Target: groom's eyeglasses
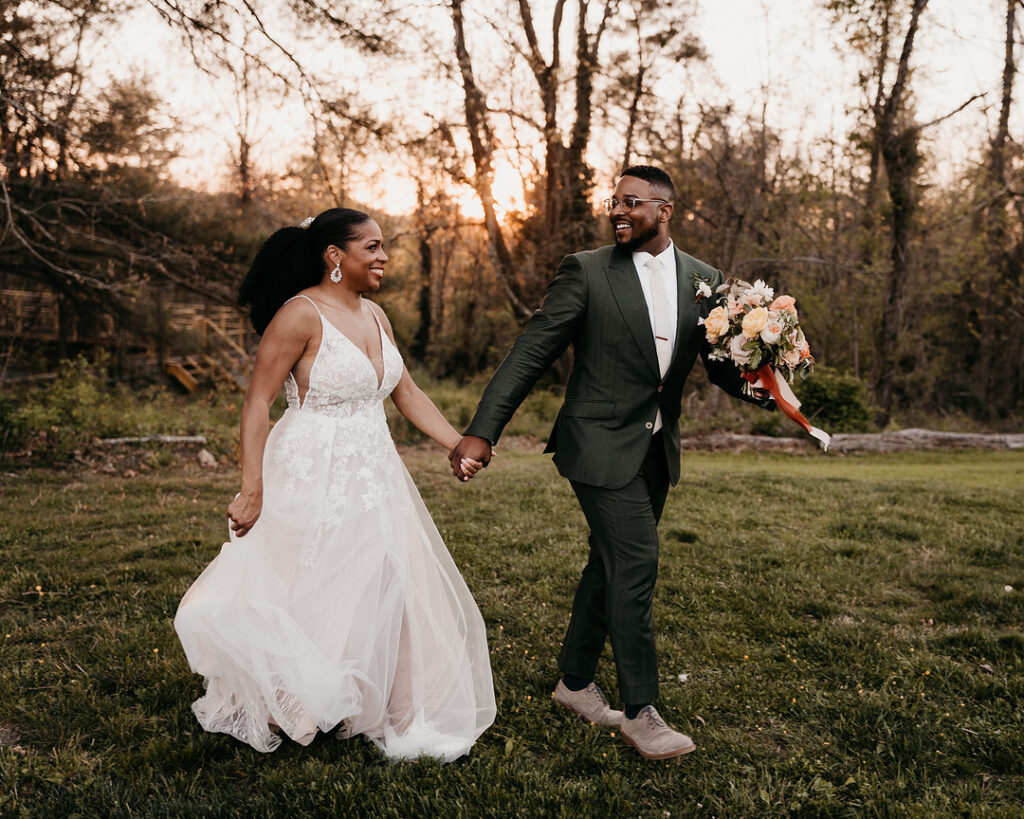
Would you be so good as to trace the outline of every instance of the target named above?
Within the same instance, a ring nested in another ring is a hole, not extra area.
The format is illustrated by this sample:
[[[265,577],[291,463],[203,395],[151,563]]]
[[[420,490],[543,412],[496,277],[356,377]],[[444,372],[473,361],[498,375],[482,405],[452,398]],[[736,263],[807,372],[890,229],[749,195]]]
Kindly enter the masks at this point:
[[[613,197],[604,199],[603,204],[607,213],[610,215],[617,206],[621,206],[623,212],[627,213],[633,210],[638,204],[646,202],[655,202],[667,204],[667,200],[661,199],[647,199],[630,196],[625,196],[621,200]]]

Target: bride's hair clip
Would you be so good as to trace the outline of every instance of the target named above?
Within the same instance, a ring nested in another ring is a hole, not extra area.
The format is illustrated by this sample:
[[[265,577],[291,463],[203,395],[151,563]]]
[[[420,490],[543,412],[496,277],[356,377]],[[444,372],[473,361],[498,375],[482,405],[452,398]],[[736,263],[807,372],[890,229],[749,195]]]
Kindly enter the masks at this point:
[[[312,224],[316,217],[309,216],[302,220],[298,225],[301,228],[308,228]]]

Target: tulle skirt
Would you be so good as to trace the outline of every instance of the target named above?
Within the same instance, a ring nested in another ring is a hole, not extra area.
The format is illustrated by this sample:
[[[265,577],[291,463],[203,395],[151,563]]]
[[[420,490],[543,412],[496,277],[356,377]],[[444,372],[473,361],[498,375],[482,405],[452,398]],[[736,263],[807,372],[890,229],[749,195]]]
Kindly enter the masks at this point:
[[[373,436],[362,436],[356,444],[332,419],[290,409],[271,433],[264,462],[264,507],[259,521],[244,538],[232,536],[183,597],[174,624],[192,669],[205,677],[206,693],[192,707],[200,723],[207,731],[228,733],[260,751],[273,751],[281,742],[281,733],[305,745],[320,731],[337,730],[340,738],[361,734],[390,758],[413,758],[424,754],[450,761],[468,752],[475,740],[494,721],[495,705],[484,625],[479,611],[389,437],[377,441],[370,461],[364,449]]]

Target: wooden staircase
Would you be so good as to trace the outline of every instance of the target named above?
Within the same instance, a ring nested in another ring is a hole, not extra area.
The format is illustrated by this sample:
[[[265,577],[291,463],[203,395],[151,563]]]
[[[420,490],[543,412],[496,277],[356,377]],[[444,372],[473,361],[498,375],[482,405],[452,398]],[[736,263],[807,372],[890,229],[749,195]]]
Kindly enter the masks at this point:
[[[242,392],[247,387],[252,358],[245,345],[251,335],[246,321],[238,312],[229,308],[194,305],[174,304],[169,307],[170,316],[168,325],[171,330],[201,335],[203,353],[169,356],[164,363],[164,371],[191,392],[208,382],[226,385]]]
[[[243,393],[247,385],[247,376],[237,370],[232,368],[222,360],[212,355],[200,354],[185,356],[167,360],[164,365],[164,371],[175,379],[190,392],[199,388],[203,383],[212,382],[227,385]]]

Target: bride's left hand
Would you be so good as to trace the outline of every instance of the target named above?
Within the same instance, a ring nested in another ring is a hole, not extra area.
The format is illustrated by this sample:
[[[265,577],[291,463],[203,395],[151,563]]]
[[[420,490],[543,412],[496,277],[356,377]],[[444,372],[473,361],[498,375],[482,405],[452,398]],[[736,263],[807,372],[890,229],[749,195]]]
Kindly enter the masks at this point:
[[[460,462],[460,468],[462,475],[462,480],[465,482],[473,478],[478,471],[483,468],[483,464],[481,462],[467,458],[462,458]]]

